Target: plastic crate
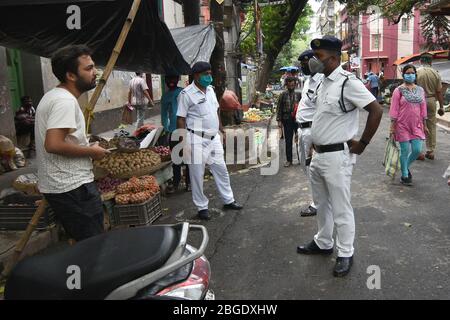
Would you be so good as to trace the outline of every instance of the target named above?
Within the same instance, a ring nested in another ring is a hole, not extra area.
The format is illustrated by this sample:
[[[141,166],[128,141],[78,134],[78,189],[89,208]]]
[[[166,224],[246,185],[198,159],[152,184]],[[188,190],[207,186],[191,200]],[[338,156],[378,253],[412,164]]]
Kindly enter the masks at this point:
[[[152,198],[145,202],[141,204],[119,205],[115,205],[113,211],[113,219],[112,223],[114,226],[121,225],[146,225],[150,224],[158,218],[162,214],[161,201],[161,197],[159,192]]]
[[[21,230],[25,230],[37,209],[37,206],[8,206],[0,205],[0,230],[12,230],[16,231]],[[55,216],[53,210],[49,207],[47,207],[45,212],[40,218],[36,227],[36,230],[40,231],[45,230],[56,223]]]

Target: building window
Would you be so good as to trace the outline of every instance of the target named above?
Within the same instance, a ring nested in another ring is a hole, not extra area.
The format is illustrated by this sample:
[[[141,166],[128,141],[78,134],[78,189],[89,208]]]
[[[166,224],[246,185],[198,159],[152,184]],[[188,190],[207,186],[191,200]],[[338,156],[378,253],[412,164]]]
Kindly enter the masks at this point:
[[[371,37],[371,49],[372,51],[376,50],[380,50],[380,34],[372,34]]]
[[[402,33],[409,33],[409,18],[402,18]]]

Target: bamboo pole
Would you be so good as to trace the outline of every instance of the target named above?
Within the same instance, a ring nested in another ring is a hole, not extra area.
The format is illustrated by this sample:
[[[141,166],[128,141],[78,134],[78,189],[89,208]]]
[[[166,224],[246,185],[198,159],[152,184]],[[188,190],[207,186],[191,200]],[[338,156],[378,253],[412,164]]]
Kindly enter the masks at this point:
[[[21,238],[16,245],[13,255],[6,264],[1,276],[2,279],[6,279],[10,274],[12,270],[17,263],[24,249],[30,238],[32,233],[35,229],[39,222],[39,220],[44,213],[48,203],[45,199],[41,200],[37,209],[29,223],[24,234]]]
[[[107,64],[105,68],[102,76],[89,102],[84,114],[86,122],[86,132],[89,133],[91,121],[94,117],[93,115],[95,106],[106,83],[116,63],[122,49],[135,18],[141,4],[141,0],[134,0],[128,15],[118,39]]]

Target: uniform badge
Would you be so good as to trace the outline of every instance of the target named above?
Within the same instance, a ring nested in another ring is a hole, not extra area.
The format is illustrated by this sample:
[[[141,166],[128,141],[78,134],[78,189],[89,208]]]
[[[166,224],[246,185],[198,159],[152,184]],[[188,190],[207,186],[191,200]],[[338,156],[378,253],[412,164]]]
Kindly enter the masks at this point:
[[[321,42],[319,41],[321,40],[316,39],[315,41],[314,39],[314,44],[316,47],[320,47]]]

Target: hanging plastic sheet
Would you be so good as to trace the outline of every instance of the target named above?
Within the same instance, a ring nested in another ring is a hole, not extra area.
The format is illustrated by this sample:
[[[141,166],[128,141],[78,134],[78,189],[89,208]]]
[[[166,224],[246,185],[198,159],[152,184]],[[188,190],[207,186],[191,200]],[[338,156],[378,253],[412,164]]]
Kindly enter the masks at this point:
[[[0,0],[0,45],[11,48],[19,49],[40,56],[49,57],[59,48],[72,44],[85,44],[92,48],[94,61],[100,66],[105,66],[112,52],[133,2],[129,0],[102,0],[98,1],[80,0]],[[158,74],[190,74],[190,66],[183,58],[175,43],[167,26],[160,19],[158,15],[157,1],[142,0],[140,7],[116,64],[115,69],[130,71],[139,71]],[[70,23],[79,19],[79,30],[76,23]],[[79,7],[74,10],[72,6]]]

